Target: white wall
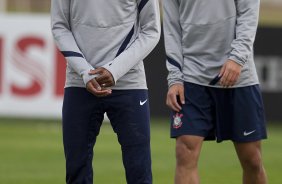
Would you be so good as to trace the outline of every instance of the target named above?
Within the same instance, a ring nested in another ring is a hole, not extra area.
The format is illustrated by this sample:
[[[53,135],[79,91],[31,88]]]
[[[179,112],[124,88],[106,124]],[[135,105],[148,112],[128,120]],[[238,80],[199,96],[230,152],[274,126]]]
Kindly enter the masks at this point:
[[[0,15],[0,20],[1,24],[6,26],[0,26],[0,116],[36,117],[57,118],[61,116],[62,97],[63,89],[65,62],[63,58],[58,59],[58,52],[54,44],[50,29],[49,15]]]
[[[7,0],[0,0],[0,12],[5,12],[6,10]]]

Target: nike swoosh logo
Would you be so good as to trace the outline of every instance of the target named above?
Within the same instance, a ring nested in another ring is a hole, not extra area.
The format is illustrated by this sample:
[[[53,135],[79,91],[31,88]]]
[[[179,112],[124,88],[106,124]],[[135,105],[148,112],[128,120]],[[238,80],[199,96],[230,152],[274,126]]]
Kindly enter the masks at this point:
[[[142,106],[146,103],[148,99],[146,99],[146,100],[142,102],[140,99],[140,106]]]
[[[255,130],[248,132],[244,131],[243,135],[246,136],[247,136],[255,132],[257,130]]]

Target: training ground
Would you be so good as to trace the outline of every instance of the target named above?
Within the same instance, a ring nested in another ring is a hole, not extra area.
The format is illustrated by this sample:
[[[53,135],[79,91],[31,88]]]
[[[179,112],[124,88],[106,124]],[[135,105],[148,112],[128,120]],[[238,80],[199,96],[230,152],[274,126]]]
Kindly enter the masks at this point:
[[[64,183],[65,174],[64,165],[64,157],[62,143],[61,125],[59,120],[28,120],[0,119],[0,184],[60,184]],[[213,142],[207,142],[203,145],[199,168],[200,167],[201,184],[237,184],[241,183],[241,171],[239,163],[234,151],[232,143],[228,141],[220,144]],[[97,141],[94,160],[95,176],[94,183],[99,184],[126,184],[122,163],[120,148],[112,129],[109,123],[104,123]],[[152,141],[153,176],[154,184],[173,184],[175,158],[174,153],[174,140],[169,138],[169,122],[165,119],[153,119],[151,127]],[[282,127],[282,123],[270,123],[268,129],[269,138],[263,142],[263,156],[265,167],[267,171],[270,184],[281,184],[282,158],[282,143],[281,139]]]

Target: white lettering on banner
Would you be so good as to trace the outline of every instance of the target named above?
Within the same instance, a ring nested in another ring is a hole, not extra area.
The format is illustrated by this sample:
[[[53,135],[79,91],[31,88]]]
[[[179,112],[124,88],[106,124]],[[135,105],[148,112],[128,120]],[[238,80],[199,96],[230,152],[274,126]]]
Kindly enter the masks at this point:
[[[0,15],[0,21],[3,26],[0,27],[0,116],[4,116],[57,118],[61,116],[62,97],[65,78],[65,61],[61,54],[55,47],[51,33],[50,26],[50,17],[47,15]]]
[[[255,62],[260,82],[261,87],[263,92],[282,92],[282,56],[256,56],[255,58]]]

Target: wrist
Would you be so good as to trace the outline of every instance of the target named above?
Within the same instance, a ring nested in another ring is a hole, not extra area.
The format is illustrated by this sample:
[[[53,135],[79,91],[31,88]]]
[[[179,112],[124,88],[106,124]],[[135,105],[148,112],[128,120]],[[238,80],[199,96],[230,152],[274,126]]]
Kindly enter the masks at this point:
[[[117,75],[116,75],[111,66],[112,65],[105,65],[101,67],[105,69],[106,69],[112,77],[114,82],[115,85],[118,79]]]
[[[238,57],[234,55],[230,55],[228,59],[229,61],[233,61],[234,62],[242,67],[245,65],[246,61],[241,59],[241,58]]]
[[[183,87],[184,83],[182,80],[176,80],[178,81],[169,82],[168,86],[169,88],[176,85],[182,85]]]
[[[84,84],[85,84],[86,87],[87,83],[93,79],[98,76],[98,74],[96,75],[91,75],[87,72],[89,71],[84,71],[86,72],[83,72],[82,76]]]

